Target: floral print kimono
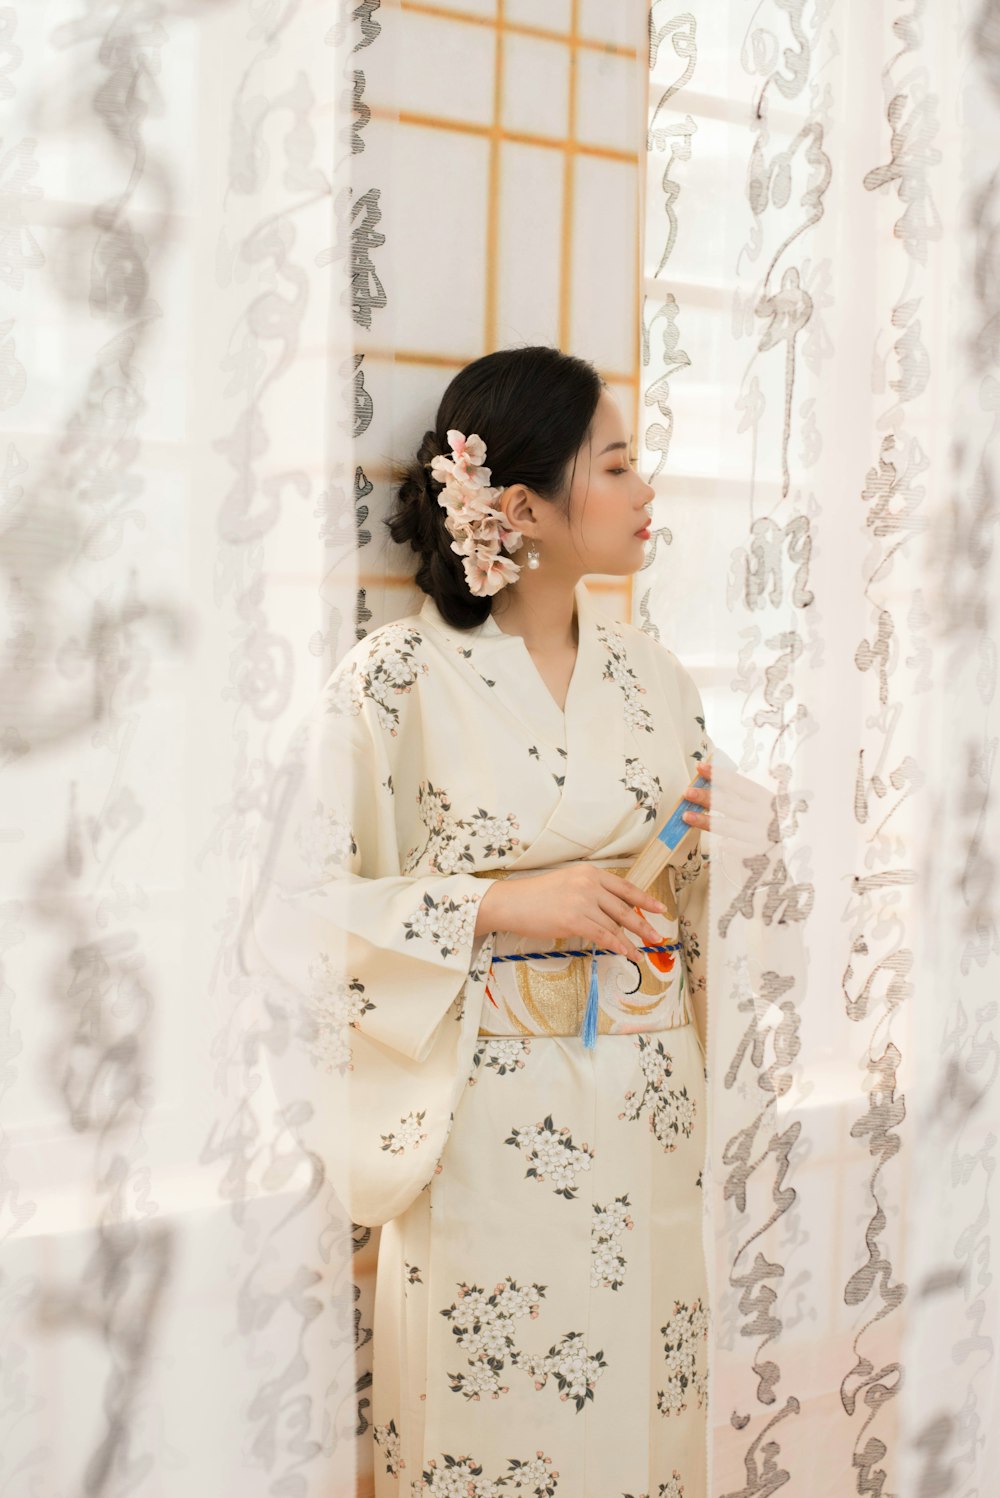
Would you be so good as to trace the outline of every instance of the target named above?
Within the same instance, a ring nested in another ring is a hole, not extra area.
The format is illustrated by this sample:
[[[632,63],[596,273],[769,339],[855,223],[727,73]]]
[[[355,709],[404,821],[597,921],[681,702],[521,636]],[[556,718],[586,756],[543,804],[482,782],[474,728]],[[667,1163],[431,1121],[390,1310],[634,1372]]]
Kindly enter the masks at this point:
[[[590,958],[558,955],[503,962],[508,954],[589,946],[585,938],[527,942],[507,931],[473,937],[478,905],[494,877],[520,877],[587,859],[624,873],[712,753],[697,687],[674,653],[637,628],[604,614],[582,580],[575,589],[580,644],[564,710],[559,709],[521,640],[489,619],[469,631],[450,626],[429,597],[418,613],[371,631],[336,667],[287,758],[278,846],[261,859],[252,938],[285,989],[302,1130],[355,1223],[382,1226],[376,1287],[372,1405],[376,1498],[560,1494],[560,1498],[705,1498],[707,1286],[702,1240],[702,1169],[705,1146],[704,955],[708,860],[699,829],[688,829],[653,888],[669,913],[645,912],[671,950],[645,954],[641,970],[618,954],[598,957],[599,1033],[593,1049],[581,1040]]]

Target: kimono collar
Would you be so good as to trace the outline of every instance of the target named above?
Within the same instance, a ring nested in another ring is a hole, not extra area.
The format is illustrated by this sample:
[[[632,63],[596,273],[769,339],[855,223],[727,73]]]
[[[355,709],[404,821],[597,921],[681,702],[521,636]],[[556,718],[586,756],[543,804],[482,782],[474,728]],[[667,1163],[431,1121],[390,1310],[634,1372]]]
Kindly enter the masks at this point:
[[[543,679],[522,636],[502,630],[490,613],[480,626],[461,630],[446,621],[429,595],[418,613],[421,622],[444,635],[455,652],[466,661],[477,684],[489,687],[489,695],[503,701],[529,728],[564,749],[571,724],[586,717],[587,680],[592,676],[598,644],[595,627],[601,616],[595,612],[594,603],[581,577],[574,588],[575,609],[578,626],[577,656],[564,707],[560,708]]]
[[[624,764],[624,716],[621,710],[620,690],[609,667],[607,644],[601,633],[602,624],[614,629],[614,621],[597,607],[582,578],[574,587],[578,632],[577,656],[564,707],[560,709],[540,674],[522,636],[503,631],[490,614],[481,625],[465,630],[449,625],[428,595],[419,611],[419,618],[464,673],[470,696],[487,713],[502,710],[518,721],[529,743],[546,742],[565,764],[564,779],[541,834],[509,867],[540,867],[583,856],[596,856],[604,840],[621,820],[623,807],[607,795],[608,765]]]

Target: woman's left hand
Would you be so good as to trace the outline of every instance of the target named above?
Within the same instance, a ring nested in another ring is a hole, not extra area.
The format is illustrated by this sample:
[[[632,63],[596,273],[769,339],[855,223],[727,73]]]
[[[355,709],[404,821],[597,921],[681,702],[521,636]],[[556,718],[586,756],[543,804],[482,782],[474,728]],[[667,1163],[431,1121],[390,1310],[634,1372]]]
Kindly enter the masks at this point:
[[[714,832],[720,843],[736,844],[755,853],[770,853],[776,839],[777,815],[772,792],[766,787],[735,770],[723,761],[718,768],[720,808],[710,817],[715,776],[711,762],[707,761],[698,766],[698,776],[714,782],[704,787],[689,786],[684,794],[685,798],[697,803],[701,810],[682,813],[682,818],[688,826]]]
[[[711,785],[696,788],[692,783],[685,792],[685,799],[698,802],[705,810],[697,812],[690,810],[683,812],[682,819],[689,825],[711,830],[710,820],[708,815],[711,805]],[[710,761],[706,761],[698,767],[698,777],[711,778],[712,766]]]

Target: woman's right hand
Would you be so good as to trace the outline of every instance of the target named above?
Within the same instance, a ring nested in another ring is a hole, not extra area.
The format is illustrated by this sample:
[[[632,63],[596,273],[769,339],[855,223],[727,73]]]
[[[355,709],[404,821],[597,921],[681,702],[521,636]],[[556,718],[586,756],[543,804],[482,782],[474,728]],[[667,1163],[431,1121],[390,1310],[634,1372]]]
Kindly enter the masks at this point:
[[[538,942],[558,937],[576,937],[598,946],[610,948],[638,962],[641,956],[635,945],[619,931],[622,926],[635,933],[644,944],[658,944],[664,939],[635,906],[664,913],[667,907],[652,894],[609,870],[586,862],[538,874],[498,879],[492,882],[479,904],[475,935],[491,931],[507,931]]]

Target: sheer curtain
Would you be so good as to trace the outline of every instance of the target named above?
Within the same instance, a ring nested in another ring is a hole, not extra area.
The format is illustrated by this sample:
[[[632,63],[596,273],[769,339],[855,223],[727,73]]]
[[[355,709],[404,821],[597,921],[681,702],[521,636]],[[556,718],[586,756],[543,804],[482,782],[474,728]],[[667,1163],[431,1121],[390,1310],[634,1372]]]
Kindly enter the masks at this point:
[[[0,80],[4,109],[1,500],[6,608],[3,991],[0,1468],[4,1493],[332,1498],[371,1491],[371,1309],[378,1235],[350,1223],[295,1134],[314,1092],[290,1102],[272,1083],[290,1037],[268,978],[245,961],[244,877],[253,840],[281,827],[288,742],[333,666],[360,635],[419,603],[407,565],[384,531],[390,461],[414,452],[454,371],[498,344],[547,342],[593,358],[637,428],[639,213],[646,91],[643,5],[566,0],[448,0],[445,4],[252,0],[24,0],[0,7]],[[619,615],[630,608],[627,580],[593,579]]]
[[[3,1056],[0,1078],[0,1469],[4,1493],[332,1498],[371,1491],[371,1312],[377,1235],[351,1224],[294,1135],[299,1112],[270,1083],[289,1036],[266,983],[243,962],[243,876],[252,839],[281,824],[285,748],[328,673],[356,638],[420,601],[383,528],[390,460],[414,450],[453,371],[494,346],[545,341],[593,359],[630,417],[657,501],[648,566],[632,580],[593,578],[609,607],[660,635],[695,673],[712,737],[743,773],[717,787],[709,956],[712,1010],[707,1237],[716,1294],[709,1410],[713,1495],[967,1494],[990,1489],[995,1452],[997,943],[994,650],[1000,27],[997,4],[652,3],[636,0],[395,0],[18,0],[0,7],[0,95],[3,101],[0,511],[5,605]],[[767,796],[769,836],[753,852],[731,836],[748,782]]]
[[[706,1181],[714,1302],[709,1403],[713,1495],[951,1495],[992,1492],[998,1463],[995,1246],[998,1123],[997,662],[997,415],[1000,404],[1000,5],[783,0],[752,6],[697,3],[650,7],[650,74],[643,254],[643,456],[658,491],[654,544],[636,589],[636,619],[664,636],[700,677],[710,732],[773,802],[767,838],[748,849],[726,831],[739,812],[738,785],[716,787],[709,947],[711,1168]]]
[[[271,772],[286,722],[309,703],[332,658],[354,635],[354,606],[321,605],[317,586],[330,567],[356,568],[350,461],[349,268],[340,234],[350,182],[350,101],[331,81],[349,51],[348,17],[322,5],[193,4],[138,0],[30,0],[1,8],[4,106],[3,560],[5,578],[4,945],[0,1449],[5,1494],[352,1494],[358,1401],[350,1262],[357,1242],[267,1091],[264,1057],[280,1041],[239,966],[238,880],[248,839],[276,793]]]

